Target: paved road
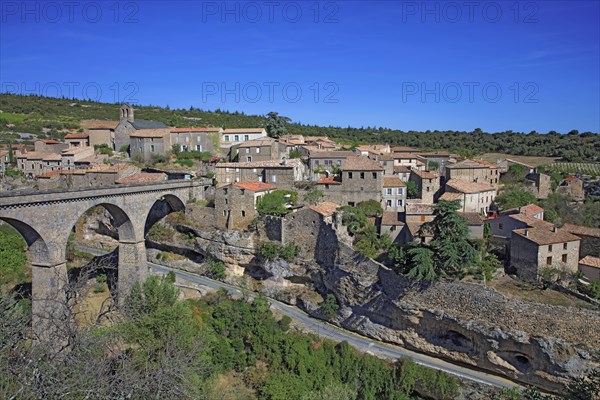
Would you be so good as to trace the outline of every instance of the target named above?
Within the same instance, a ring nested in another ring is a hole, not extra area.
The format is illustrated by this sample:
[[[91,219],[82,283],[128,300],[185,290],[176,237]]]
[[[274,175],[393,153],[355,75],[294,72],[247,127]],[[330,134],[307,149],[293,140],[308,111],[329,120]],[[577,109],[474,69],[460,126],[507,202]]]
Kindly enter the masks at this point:
[[[398,359],[402,357],[408,357],[418,364],[446,372],[453,375],[476,382],[503,388],[511,388],[519,385],[509,380],[483,372],[456,365],[430,356],[410,351],[401,347],[374,340],[340,328],[311,317],[296,307],[288,305],[273,299],[269,299],[272,309],[288,316],[301,325],[319,335],[330,338],[335,341],[346,341],[351,345],[370,354],[376,355],[391,359]],[[225,288],[231,295],[244,295],[240,288],[193,274],[149,262],[148,264],[155,273],[164,274],[173,271],[179,277],[200,285],[216,289]],[[103,251],[78,245],[77,249],[97,255],[107,254]],[[254,293],[245,292],[252,298]]]

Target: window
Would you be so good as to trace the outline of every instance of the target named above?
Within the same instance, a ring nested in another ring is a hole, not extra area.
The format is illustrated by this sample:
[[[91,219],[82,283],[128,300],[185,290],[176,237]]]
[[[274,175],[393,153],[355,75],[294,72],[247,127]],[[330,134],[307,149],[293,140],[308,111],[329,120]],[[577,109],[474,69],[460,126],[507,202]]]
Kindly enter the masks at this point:
[[[551,245],[548,246],[548,251],[552,252],[551,251],[553,250],[553,246]]]
[[[197,151],[201,152],[202,150],[202,145],[196,145],[196,151]]]
[[[337,165],[341,166],[341,160],[337,160]]]
[[[226,167],[225,170],[225,172],[229,172],[230,168],[229,170],[229,167]]]
[[[397,206],[403,206],[403,200],[399,199],[397,201]]]
[[[567,263],[567,254],[563,254],[562,257],[562,261],[563,263]]]
[[[403,188],[398,188],[397,190],[397,194],[399,195],[403,195]]]
[[[355,202],[352,202],[350,201],[349,200],[348,205],[354,207],[355,206]]]
[[[329,184],[325,184],[325,189],[328,190],[329,190],[330,186]]]
[[[257,146],[256,151],[257,154],[260,153],[260,148],[258,147]]]
[[[197,142],[198,143],[200,143],[201,139],[201,137],[200,136],[196,136]]]
[[[498,228],[499,226],[499,230],[504,230],[504,226],[503,223],[499,223]]]
[[[277,182],[277,178],[276,175],[273,175],[272,177],[272,181],[273,183]]]
[[[377,179],[377,173],[375,172],[372,173],[372,178],[375,179]]]
[[[235,135],[234,137],[234,141],[237,141],[235,142],[239,141],[239,135]]]
[[[360,179],[365,179],[365,174],[366,173],[362,172],[360,174]]]
[[[252,161],[252,157],[250,156],[247,157],[247,162],[251,162]]]
[[[392,194],[393,189],[391,188],[389,188],[385,191],[387,191],[387,195],[392,195],[393,193]]]
[[[226,210],[223,211],[223,216],[226,216]]]
[[[224,136],[224,141],[229,141],[229,136],[227,135]]]
[[[386,206],[389,207],[393,206],[392,205],[392,200],[387,200],[386,202]]]
[[[238,171],[239,173],[239,169],[237,166],[235,169],[236,174]]]
[[[224,195],[227,195],[228,189],[226,188],[224,189],[223,190]]]
[[[425,222],[425,215],[421,215],[421,222]]]
[[[353,179],[353,173],[352,172],[348,172],[348,177],[349,179]]]
[[[155,147],[156,146],[152,145],[150,147],[151,152],[155,152]]]
[[[250,148],[247,148],[245,149],[247,154],[248,153],[250,152]]]
[[[547,256],[546,264],[548,265],[552,265],[552,258],[550,255],[548,258]]]
[[[247,141],[249,140],[249,135],[244,135],[244,140]]]
[[[226,198],[223,200],[225,201],[225,205],[229,204],[228,203],[228,199]]]
[[[568,245],[566,244],[568,243],[564,243],[563,246],[563,250],[567,250]]]
[[[244,217],[246,216],[246,214],[244,210],[241,211],[241,216]]]
[[[319,160],[315,160],[315,165],[319,165]]]

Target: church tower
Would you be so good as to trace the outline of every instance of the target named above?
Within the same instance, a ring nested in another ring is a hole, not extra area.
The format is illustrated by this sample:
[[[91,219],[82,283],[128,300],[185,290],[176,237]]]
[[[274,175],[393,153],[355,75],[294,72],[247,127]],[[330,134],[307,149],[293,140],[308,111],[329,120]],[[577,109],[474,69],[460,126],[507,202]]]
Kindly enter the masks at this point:
[[[132,122],[134,121],[134,111],[133,107],[132,107],[127,104],[123,104],[120,108],[120,119],[121,121],[126,120]]]

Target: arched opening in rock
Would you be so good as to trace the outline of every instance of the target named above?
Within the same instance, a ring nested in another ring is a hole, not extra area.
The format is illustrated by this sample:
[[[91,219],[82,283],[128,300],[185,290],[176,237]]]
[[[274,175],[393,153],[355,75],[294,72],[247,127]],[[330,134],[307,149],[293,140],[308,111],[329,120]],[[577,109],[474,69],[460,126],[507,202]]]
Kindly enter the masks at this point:
[[[444,333],[439,335],[434,341],[435,344],[440,345],[452,351],[454,351],[471,354],[474,350],[474,345],[471,339],[457,331],[449,329]]]

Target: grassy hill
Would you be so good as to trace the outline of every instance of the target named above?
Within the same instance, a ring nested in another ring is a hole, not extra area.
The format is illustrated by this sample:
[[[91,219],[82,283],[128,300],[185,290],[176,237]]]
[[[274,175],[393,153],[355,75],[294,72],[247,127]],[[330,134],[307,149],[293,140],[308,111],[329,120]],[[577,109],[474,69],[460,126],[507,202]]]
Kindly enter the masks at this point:
[[[342,143],[356,145],[366,143],[385,143],[402,146],[413,146],[428,150],[446,150],[466,156],[472,156],[487,153],[508,153],[513,155],[562,158],[566,161],[587,162],[600,162],[600,135],[589,132],[580,133],[575,131],[562,135],[552,131],[547,134],[511,132],[486,133],[477,128],[471,132],[447,131],[430,131],[422,132],[395,130],[386,128],[322,126],[291,123],[288,127],[288,132],[306,135],[326,135]],[[8,134],[7,131],[27,132],[41,134],[45,132],[50,137],[60,137],[68,130],[74,131],[79,129],[79,121],[86,119],[98,119],[117,120],[119,104],[104,103],[72,99],[0,94],[0,133],[0,141],[15,140],[16,136]],[[210,111],[192,107],[188,109],[171,109],[148,105],[135,105],[135,118],[158,120],[170,126],[185,127],[220,126],[224,128],[241,127],[257,127],[264,126],[266,119],[260,115],[247,115],[242,112],[231,112],[219,110]]]

